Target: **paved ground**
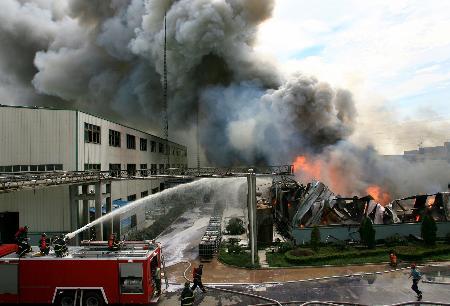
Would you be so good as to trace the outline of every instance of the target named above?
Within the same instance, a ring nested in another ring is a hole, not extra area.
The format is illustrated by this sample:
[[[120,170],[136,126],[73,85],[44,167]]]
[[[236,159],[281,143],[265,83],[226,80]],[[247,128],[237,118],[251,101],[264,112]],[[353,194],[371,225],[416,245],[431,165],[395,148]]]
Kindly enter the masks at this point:
[[[395,272],[347,277],[315,281],[309,281],[289,283],[220,286],[220,288],[259,295],[280,301],[332,301],[371,305],[382,305],[415,301],[415,294],[410,290],[411,282],[408,278],[408,270]],[[422,268],[425,281],[442,280],[449,282],[449,284],[437,284],[421,282],[419,286],[424,293],[424,301],[443,303],[450,303],[450,264],[444,264],[436,267],[428,266]],[[215,289],[209,289],[206,295],[198,291],[196,295],[196,305],[246,305],[268,303],[262,299],[247,297],[239,294],[222,292]],[[181,286],[171,286],[161,299],[159,305],[177,305]],[[330,271],[326,268],[321,268],[325,271]]]

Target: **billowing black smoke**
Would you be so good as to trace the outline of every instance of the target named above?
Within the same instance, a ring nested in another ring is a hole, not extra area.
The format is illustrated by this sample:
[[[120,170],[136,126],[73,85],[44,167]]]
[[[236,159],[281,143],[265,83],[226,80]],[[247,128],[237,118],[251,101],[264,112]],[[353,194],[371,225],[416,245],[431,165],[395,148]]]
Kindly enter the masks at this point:
[[[177,138],[177,132],[193,128],[199,111],[201,142],[208,162],[213,164],[264,163],[290,159],[292,154],[304,148],[315,151],[345,138],[351,134],[355,111],[350,95],[333,89],[328,85],[304,76],[284,81],[274,64],[255,53],[253,49],[258,24],[270,17],[275,2],[271,0],[194,0],[167,1],[121,0],[50,0],[32,1],[6,0],[1,3],[0,37],[4,43],[0,51],[0,66],[3,72],[0,93],[5,103],[61,106],[60,103],[92,112],[101,112],[151,130],[160,131],[162,96],[161,83],[163,68],[164,15],[167,14],[167,46],[170,130],[172,137]],[[283,146],[273,147],[274,140]]]
[[[104,115],[158,134],[161,129],[164,28],[164,16],[167,16],[167,47],[170,138],[188,144],[190,152],[194,151],[196,121],[199,122],[201,147],[206,159],[201,162],[216,165],[290,163],[298,154],[308,154],[326,159],[342,152],[342,144],[354,131],[357,112],[350,93],[305,75],[298,75],[287,78],[278,71],[276,64],[256,53],[253,47],[259,25],[271,16],[274,6],[274,0],[42,0],[1,0],[0,6],[0,96],[2,103],[71,107]],[[347,166],[351,162],[342,156],[342,165]]]

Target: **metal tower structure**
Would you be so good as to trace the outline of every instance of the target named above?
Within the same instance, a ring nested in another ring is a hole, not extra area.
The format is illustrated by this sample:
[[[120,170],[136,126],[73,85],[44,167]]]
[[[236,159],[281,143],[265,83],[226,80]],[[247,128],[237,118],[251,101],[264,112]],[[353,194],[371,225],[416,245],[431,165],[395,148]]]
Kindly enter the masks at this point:
[[[200,109],[199,102],[197,104],[196,127],[196,133],[197,157],[197,165],[198,173],[200,173],[200,129],[199,125],[200,119],[200,114],[199,107]]]
[[[167,93],[168,89],[167,78],[167,60],[166,56],[167,50],[167,38],[166,34],[167,30],[166,21],[167,17],[165,12],[164,19],[164,43],[163,66],[163,70],[164,68],[163,75],[163,114],[162,118],[163,122],[163,134],[165,145],[166,163],[170,169],[170,151],[169,142],[168,138],[169,138],[168,115],[168,104]]]

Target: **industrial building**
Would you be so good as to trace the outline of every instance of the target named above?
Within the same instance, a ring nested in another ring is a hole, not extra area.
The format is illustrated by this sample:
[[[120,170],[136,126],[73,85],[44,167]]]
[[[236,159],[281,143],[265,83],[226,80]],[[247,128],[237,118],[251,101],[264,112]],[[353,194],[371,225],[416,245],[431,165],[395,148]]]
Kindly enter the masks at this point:
[[[63,173],[67,171],[109,171],[116,174],[114,178],[106,180],[62,184],[55,186],[19,189],[12,191],[0,193],[0,218],[3,224],[30,225],[30,237],[36,238],[39,233],[66,233],[88,223],[93,217],[98,218],[101,214],[140,198],[164,189],[165,177],[151,177],[169,168],[187,168],[187,147],[169,141],[166,147],[164,139],[136,129],[76,110],[0,105],[0,175],[30,175],[47,172]],[[105,236],[112,230],[122,232],[142,227],[145,221],[145,212],[144,208],[122,216],[113,224],[107,224],[104,232],[101,226],[96,229],[97,235]]]
[[[427,147],[421,147],[415,150],[404,151],[403,157],[411,161],[415,161],[436,160],[441,160],[445,161],[450,162],[450,142],[445,142],[443,146]]]

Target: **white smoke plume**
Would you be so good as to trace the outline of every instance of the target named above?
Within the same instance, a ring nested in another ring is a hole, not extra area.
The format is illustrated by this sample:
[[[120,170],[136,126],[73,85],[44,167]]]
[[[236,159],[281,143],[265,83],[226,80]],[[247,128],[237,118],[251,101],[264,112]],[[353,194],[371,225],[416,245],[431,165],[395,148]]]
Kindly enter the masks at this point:
[[[196,139],[184,139],[184,135],[196,135],[192,131],[199,115],[201,143],[206,162],[212,165],[290,163],[298,154],[308,154],[326,159],[339,154],[344,168],[355,158],[360,161],[364,154],[343,155],[342,145],[355,129],[357,111],[349,91],[334,88],[330,85],[303,74],[287,78],[278,71],[277,64],[257,53],[254,48],[258,26],[270,17],[275,4],[274,0],[37,0],[1,0],[0,5],[0,97],[5,104],[25,104],[77,108],[92,113],[98,113],[157,134],[161,129],[164,30],[164,15],[167,21],[167,42],[169,127],[171,138],[192,145]],[[356,168],[353,173],[360,173],[361,168]],[[385,167],[381,161],[377,169]],[[191,153],[196,146],[190,146]]]

